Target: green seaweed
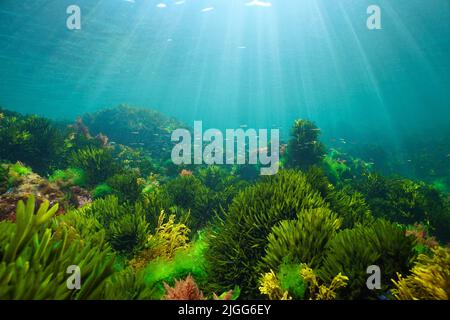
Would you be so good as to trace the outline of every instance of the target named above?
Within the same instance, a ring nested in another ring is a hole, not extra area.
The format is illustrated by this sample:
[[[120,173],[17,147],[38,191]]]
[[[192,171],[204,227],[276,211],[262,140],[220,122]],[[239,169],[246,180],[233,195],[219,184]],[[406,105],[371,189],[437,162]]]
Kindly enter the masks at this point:
[[[72,152],[71,156],[69,161],[72,167],[80,168],[86,173],[87,183],[90,185],[95,185],[101,183],[105,181],[111,176],[115,174],[118,170],[117,164],[115,162],[111,153],[108,149],[104,148],[96,148],[89,146],[89,147]]]
[[[306,294],[307,284],[301,276],[300,273],[300,266],[297,264],[289,264],[285,262],[280,265],[279,271],[277,275],[279,279],[281,287],[283,291],[288,291],[291,297],[295,299],[304,299]]]
[[[190,212],[190,221],[188,225],[194,232],[204,227],[206,223],[213,215],[214,200],[213,195],[210,189],[206,187],[200,179],[192,175],[180,176],[170,181],[163,186],[163,192],[170,202],[172,206],[176,206]]]
[[[137,272],[130,268],[125,269],[117,272],[107,280],[105,287],[103,299],[110,300],[150,300],[158,294],[154,287],[146,285],[144,277],[145,273],[141,271]]]
[[[26,205],[20,200],[17,206],[16,217],[16,223],[4,221],[0,223],[0,254],[1,258],[0,267],[0,299],[95,299],[100,297],[106,280],[112,273],[113,255],[105,241],[103,232],[99,232],[82,239],[66,224],[58,224],[53,228],[49,227],[49,222],[58,209],[57,205],[49,209],[49,202],[43,202],[35,214],[35,202],[34,197],[29,197]],[[66,282],[68,276],[65,270],[72,265],[80,266],[81,290],[72,290],[68,289]]]
[[[98,199],[103,198],[109,195],[111,195],[113,194],[113,190],[108,184],[104,183],[97,185],[92,191],[92,195],[94,199]]]
[[[365,197],[375,217],[379,217],[407,225],[409,224],[422,223],[429,225],[432,232],[442,241],[449,241],[450,239],[450,207],[446,201],[445,196],[431,186],[424,183],[402,178],[388,178],[374,173],[362,178],[355,186]]]
[[[310,166],[320,164],[325,156],[325,147],[319,140],[320,131],[313,122],[306,120],[296,120],[292,129],[291,138],[288,143],[286,162],[287,167],[305,170],[309,168]]]
[[[333,238],[340,227],[341,221],[336,214],[327,208],[315,208],[313,209],[306,209],[299,212],[297,220],[284,220],[272,228],[272,231],[268,237],[268,243],[265,256],[262,260],[262,269],[266,268],[274,270],[279,270],[280,265],[284,262],[294,263],[298,264],[302,263],[306,263],[314,268],[319,266],[322,262],[324,249],[328,242]]]
[[[8,170],[6,165],[0,164],[0,195],[4,193],[8,190],[9,186],[9,170]]]
[[[379,295],[383,294],[392,286],[390,281],[396,274],[396,272],[407,272],[410,268],[415,255],[414,249],[415,243],[415,238],[406,236],[403,229],[396,225],[384,220],[377,220],[369,226],[359,226],[353,229],[347,229],[340,232],[328,243],[323,263],[318,272],[321,279],[325,282],[329,282],[339,273],[346,275],[350,280],[348,286],[339,291],[338,297],[341,299],[366,299],[370,298],[375,299]],[[380,290],[369,290],[365,283],[368,278],[367,268],[373,265],[379,266],[382,271],[381,283],[382,287]]]
[[[175,255],[173,259],[169,260],[162,258],[158,258],[150,262],[145,269],[145,282],[147,286],[154,287],[156,294],[153,298],[160,299],[163,295],[165,291],[163,283],[168,283],[170,286],[174,284],[175,279],[182,279],[191,274],[200,286],[206,286],[208,274],[207,272],[206,261],[204,257],[208,245],[203,234],[200,233],[199,238],[191,244],[189,248],[183,250],[179,250]]]
[[[49,120],[34,115],[28,116],[24,116],[14,113],[2,113],[3,117],[1,120],[0,131],[0,157],[4,160],[11,162],[15,162],[19,161],[31,167],[37,172],[43,174],[64,162],[64,136],[62,131],[58,129],[56,125]]]
[[[139,174],[134,170],[128,170],[126,172],[114,175],[106,180],[106,184],[111,188],[112,193],[118,197],[120,202],[127,202],[125,201],[133,202],[137,201],[141,194],[143,190],[143,185],[139,183]]]
[[[323,170],[316,166],[311,166],[306,173],[308,181],[320,194],[325,201],[329,204],[329,208],[336,213],[342,220],[342,228],[350,228],[358,224],[363,224],[370,223],[373,219],[370,208],[362,194],[348,186],[340,187],[336,187],[330,183]]]
[[[267,237],[278,222],[288,219],[295,219],[302,210],[327,206],[321,196],[309,184],[304,174],[292,170],[280,171],[277,175],[268,177],[260,182],[241,191],[233,200],[228,210],[224,212],[224,216],[216,221],[213,233],[210,240],[210,248],[207,253],[207,259],[211,269],[211,281],[216,286],[216,290],[230,290],[236,285],[240,285],[242,297],[255,297],[259,296],[257,289],[261,266],[257,263],[264,255],[266,246],[268,242]]]
[[[127,204],[120,204],[117,197],[113,196],[107,196],[106,198],[97,200],[88,206],[77,210],[83,214],[95,218],[103,227],[106,232],[106,239],[111,245],[113,249],[122,255],[130,257],[143,248],[148,236],[149,228],[144,210],[141,204],[137,203],[133,205]]]
[[[69,168],[65,170],[57,170],[53,172],[53,174],[49,177],[49,181],[52,182],[62,185],[73,186],[85,186],[86,184],[86,176],[83,170],[82,169],[74,168]]]

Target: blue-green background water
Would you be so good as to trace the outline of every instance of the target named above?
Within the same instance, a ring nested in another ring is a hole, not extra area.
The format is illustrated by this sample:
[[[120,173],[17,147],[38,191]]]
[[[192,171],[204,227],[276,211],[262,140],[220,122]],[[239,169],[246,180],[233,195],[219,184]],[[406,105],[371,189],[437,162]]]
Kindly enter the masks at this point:
[[[245,124],[251,127],[281,127],[286,135],[294,119],[307,118],[317,122],[328,139],[344,137],[351,140],[372,140],[384,145],[401,146],[403,135],[440,135],[450,127],[450,1],[443,0],[274,0],[271,7],[252,7],[244,5],[251,0],[188,0],[178,4],[173,1],[134,0],[74,0],[34,1],[0,0],[0,106],[26,113],[34,113],[59,119],[73,119],[76,115],[123,103],[156,109],[190,124],[195,120],[204,120],[204,127],[233,128]],[[71,31],[66,28],[66,7],[72,4],[80,5],[82,12],[82,30]],[[369,31],[366,26],[367,6],[378,3],[382,10],[382,30]],[[161,2],[168,4],[164,9],[155,6]],[[205,12],[201,10],[211,7],[215,9]]]

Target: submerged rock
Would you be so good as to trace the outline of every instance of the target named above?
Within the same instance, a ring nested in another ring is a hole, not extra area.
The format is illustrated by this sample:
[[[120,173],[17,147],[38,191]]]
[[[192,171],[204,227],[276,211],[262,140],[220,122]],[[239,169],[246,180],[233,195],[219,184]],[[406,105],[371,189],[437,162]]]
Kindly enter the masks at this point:
[[[88,191],[80,187],[76,186],[75,186],[71,188],[71,204],[75,205],[78,209],[79,208],[83,206],[92,202],[92,197]]]
[[[6,193],[0,195],[0,221],[7,220],[15,221],[15,214],[17,203],[20,200],[26,201],[32,193],[36,199],[36,204],[37,208],[44,200],[48,200],[51,206],[59,203],[61,208],[59,212],[62,213],[63,211],[64,204],[66,204],[65,195],[55,184],[51,183],[37,174],[35,173],[28,173],[17,180],[14,186],[9,189]]]
[[[82,122],[92,135],[106,135],[111,142],[125,145],[136,148],[142,148],[149,152],[152,157],[161,159],[170,157],[170,153],[173,145],[171,141],[171,134],[173,130],[180,128],[186,128],[186,125],[157,111],[149,109],[137,108],[122,105],[118,107],[102,110],[94,113],[86,114],[82,117]]]

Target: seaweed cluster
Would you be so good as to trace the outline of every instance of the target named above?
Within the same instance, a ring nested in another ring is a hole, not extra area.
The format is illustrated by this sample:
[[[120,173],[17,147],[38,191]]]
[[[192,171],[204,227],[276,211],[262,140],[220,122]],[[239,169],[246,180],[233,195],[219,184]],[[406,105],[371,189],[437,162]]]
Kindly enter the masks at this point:
[[[0,299],[92,299],[101,298],[106,278],[111,274],[114,257],[108,245],[104,240],[104,236],[102,231],[80,237],[79,231],[63,223],[55,222],[52,227],[51,219],[58,209],[57,204],[49,209],[49,202],[44,202],[35,213],[35,199],[31,196],[25,205],[21,200],[17,206],[15,223],[4,221],[0,223],[0,250],[2,259],[0,263],[0,284],[1,282]],[[84,280],[81,290],[67,290],[66,271],[70,265],[82,266],[81,276]]]
[[[35,116],[24,116],[1,109],[0,124],[0,299],[313,299],[448,299],[449,266],[450,204],[448,195],[424,182],[396,176],[385,176],[377,172],[372,164],[334,149],[328,150],[319,140],[320,130],[308,120],[296,120],[281,160],[285,167],[273,176],[259,177],[256,166],[175,166],[170,160],[170,131],[183,125],[154,111],[121,106],[80,117],[71,125],[57,123]],[[80,266],[82,288],[73,291],[67,288],[67,269],[71,266]],[[367,283],[370,266],[378,266],[380,287],[369,290]]]

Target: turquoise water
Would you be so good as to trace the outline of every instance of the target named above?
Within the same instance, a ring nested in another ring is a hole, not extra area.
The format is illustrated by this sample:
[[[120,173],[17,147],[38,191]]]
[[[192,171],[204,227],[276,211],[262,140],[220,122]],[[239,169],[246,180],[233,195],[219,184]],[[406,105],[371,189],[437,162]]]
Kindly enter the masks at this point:
[[[248,0],[188,0],[184,1],[122,0],[19,1],[0,0],[0,106],[25,113],[34,113],[59,119],[72,119],[76,115],[123,103],[156,109],[190,124],[195,120],[202,120],[205,127],[232,128],[245,124],[251,127],[281,127],[285,136],[294,119],[307,118],[315,121],[329,139],[343,137],[356,140],[376,140],[383,144],[400,146],[404,135],[439,135],[449,127],[450,111],[450,27],[450,2],[446,0],[396,0],[392,1],[340,0],[294,0],[272,1],[272,7],[247,6]],[[369,30],[366,26],[367,6],[378,3],[382,11],[382,30]],[[81,7],[81,30],[67,30],[66,25],[66,9],[71,3]],[[161,2],[167,4],[163,9],[156,6]]]
[[[449,299],[450,249],[450,0],[0,0],[0,300],[53,299],[173,300],[234,299],[340,300]],[[370,30],[367,23],[373,4],[381,9],[381,29]],[[70,30],[71,15],[67,8],[81,8],[80,29]],[[270,304],[241,304],[242,310]]]

